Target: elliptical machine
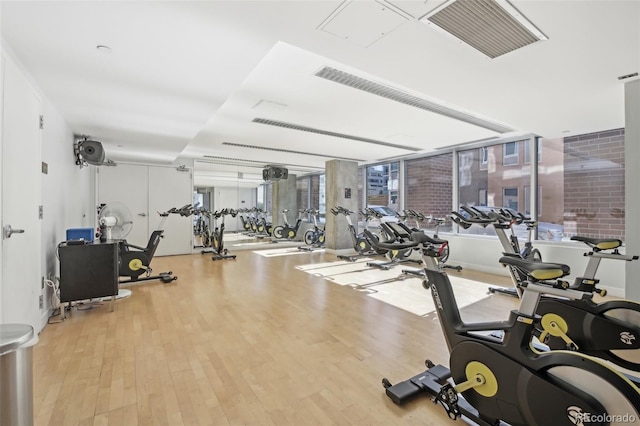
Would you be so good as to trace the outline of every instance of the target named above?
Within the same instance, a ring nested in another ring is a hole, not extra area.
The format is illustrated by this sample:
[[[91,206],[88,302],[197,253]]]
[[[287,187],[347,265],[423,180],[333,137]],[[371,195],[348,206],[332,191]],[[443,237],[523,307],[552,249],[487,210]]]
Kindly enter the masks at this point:
[[[508,320],[472,324],[462,321],[447,273],[437,270],[429,259],[434,252],[428,244],[423,243],[422,248],[426,263],[424,287],[430,290],[450,354],[450,369],[426,360],[427,370],[403,382],[393,385],[385,377],[382,381],[386,394],[398,405],[424,392],[434,396],[434,401],[441,404],[451,419],[464,417],[480,425],[493,426],[506,423],[513,426],[523,425],[620,425],[640,420],[640,389],[627,377],[595,358],[577,352],[565,351],[539,352],[532,343],[534,329],[541,319],[535,313],[541,294],[567,295],[575,292],[574,297],[585,297],[578,292],[550,285],[544,281],[560,278],[569,272],[563,265],[539,262],[528,262],[527,272],[529,279],[518,309],[512,311]],[[514,257],[504,256],[500,261],[508,262]],[[502,337],[495,337],[498,330]]]

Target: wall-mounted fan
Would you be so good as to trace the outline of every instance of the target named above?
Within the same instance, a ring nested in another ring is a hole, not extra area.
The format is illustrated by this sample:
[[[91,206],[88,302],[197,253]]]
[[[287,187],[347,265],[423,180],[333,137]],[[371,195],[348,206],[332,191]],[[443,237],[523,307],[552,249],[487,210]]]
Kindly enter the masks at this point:
[[[132,228],[133,220],[131,212],[124,204],[117,202],[111,202],[101,207],[99,214],[99,223],[101,231],[106,236],[106,240],[122,240],[128,235]]]

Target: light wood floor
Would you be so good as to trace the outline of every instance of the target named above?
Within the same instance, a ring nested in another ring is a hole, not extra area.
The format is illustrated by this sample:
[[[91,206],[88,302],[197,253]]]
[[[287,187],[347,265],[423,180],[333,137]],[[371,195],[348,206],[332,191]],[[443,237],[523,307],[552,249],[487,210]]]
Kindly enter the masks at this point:
[[[435,313],[422,318],[351,289],[294,269],[297,264],[337,260],[334,255],[319,253],[268,258],[243,250],[235,261],[214,261],[202,254],[156,258],[152,265],[156,272],[171,270],[180,278],[172,283],[151,282],[130,286],[133,296],[116,302],[115,312],[110,312],[109,304],[89,310],[73,310],[64,322],[46,326],[34,351],[34,416],[36,425],[327,425],[390,425],[394,424],[453,425],[442,409],[424,397],[399,408],[386,397],[380,380],[385,376],[395,384],[424,370],[425,358],[447,365],[448,354]],[[505,319],[516,299],[495,295],[463,309],[464,319]],[[461,275],[473,279],[495,279],[463,271]]]

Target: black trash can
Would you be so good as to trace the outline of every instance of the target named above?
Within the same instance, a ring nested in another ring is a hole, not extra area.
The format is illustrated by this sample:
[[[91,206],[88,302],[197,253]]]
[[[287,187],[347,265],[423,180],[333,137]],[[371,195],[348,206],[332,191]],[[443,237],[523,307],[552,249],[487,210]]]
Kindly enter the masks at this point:
[[[33,375],[32,348],[38,341],[32,326],[24,324],[0,324],[0,426],[14,426],[33,425]]]

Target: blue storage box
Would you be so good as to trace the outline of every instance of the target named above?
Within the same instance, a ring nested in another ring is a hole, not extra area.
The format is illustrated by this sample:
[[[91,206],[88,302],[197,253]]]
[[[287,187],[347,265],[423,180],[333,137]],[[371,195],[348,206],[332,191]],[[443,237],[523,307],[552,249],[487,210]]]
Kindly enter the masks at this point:
[[[66,230],[66,241],[75,240],[82,240],[90,242],[94,242],[94,232],[93,228],[71,228]]]

